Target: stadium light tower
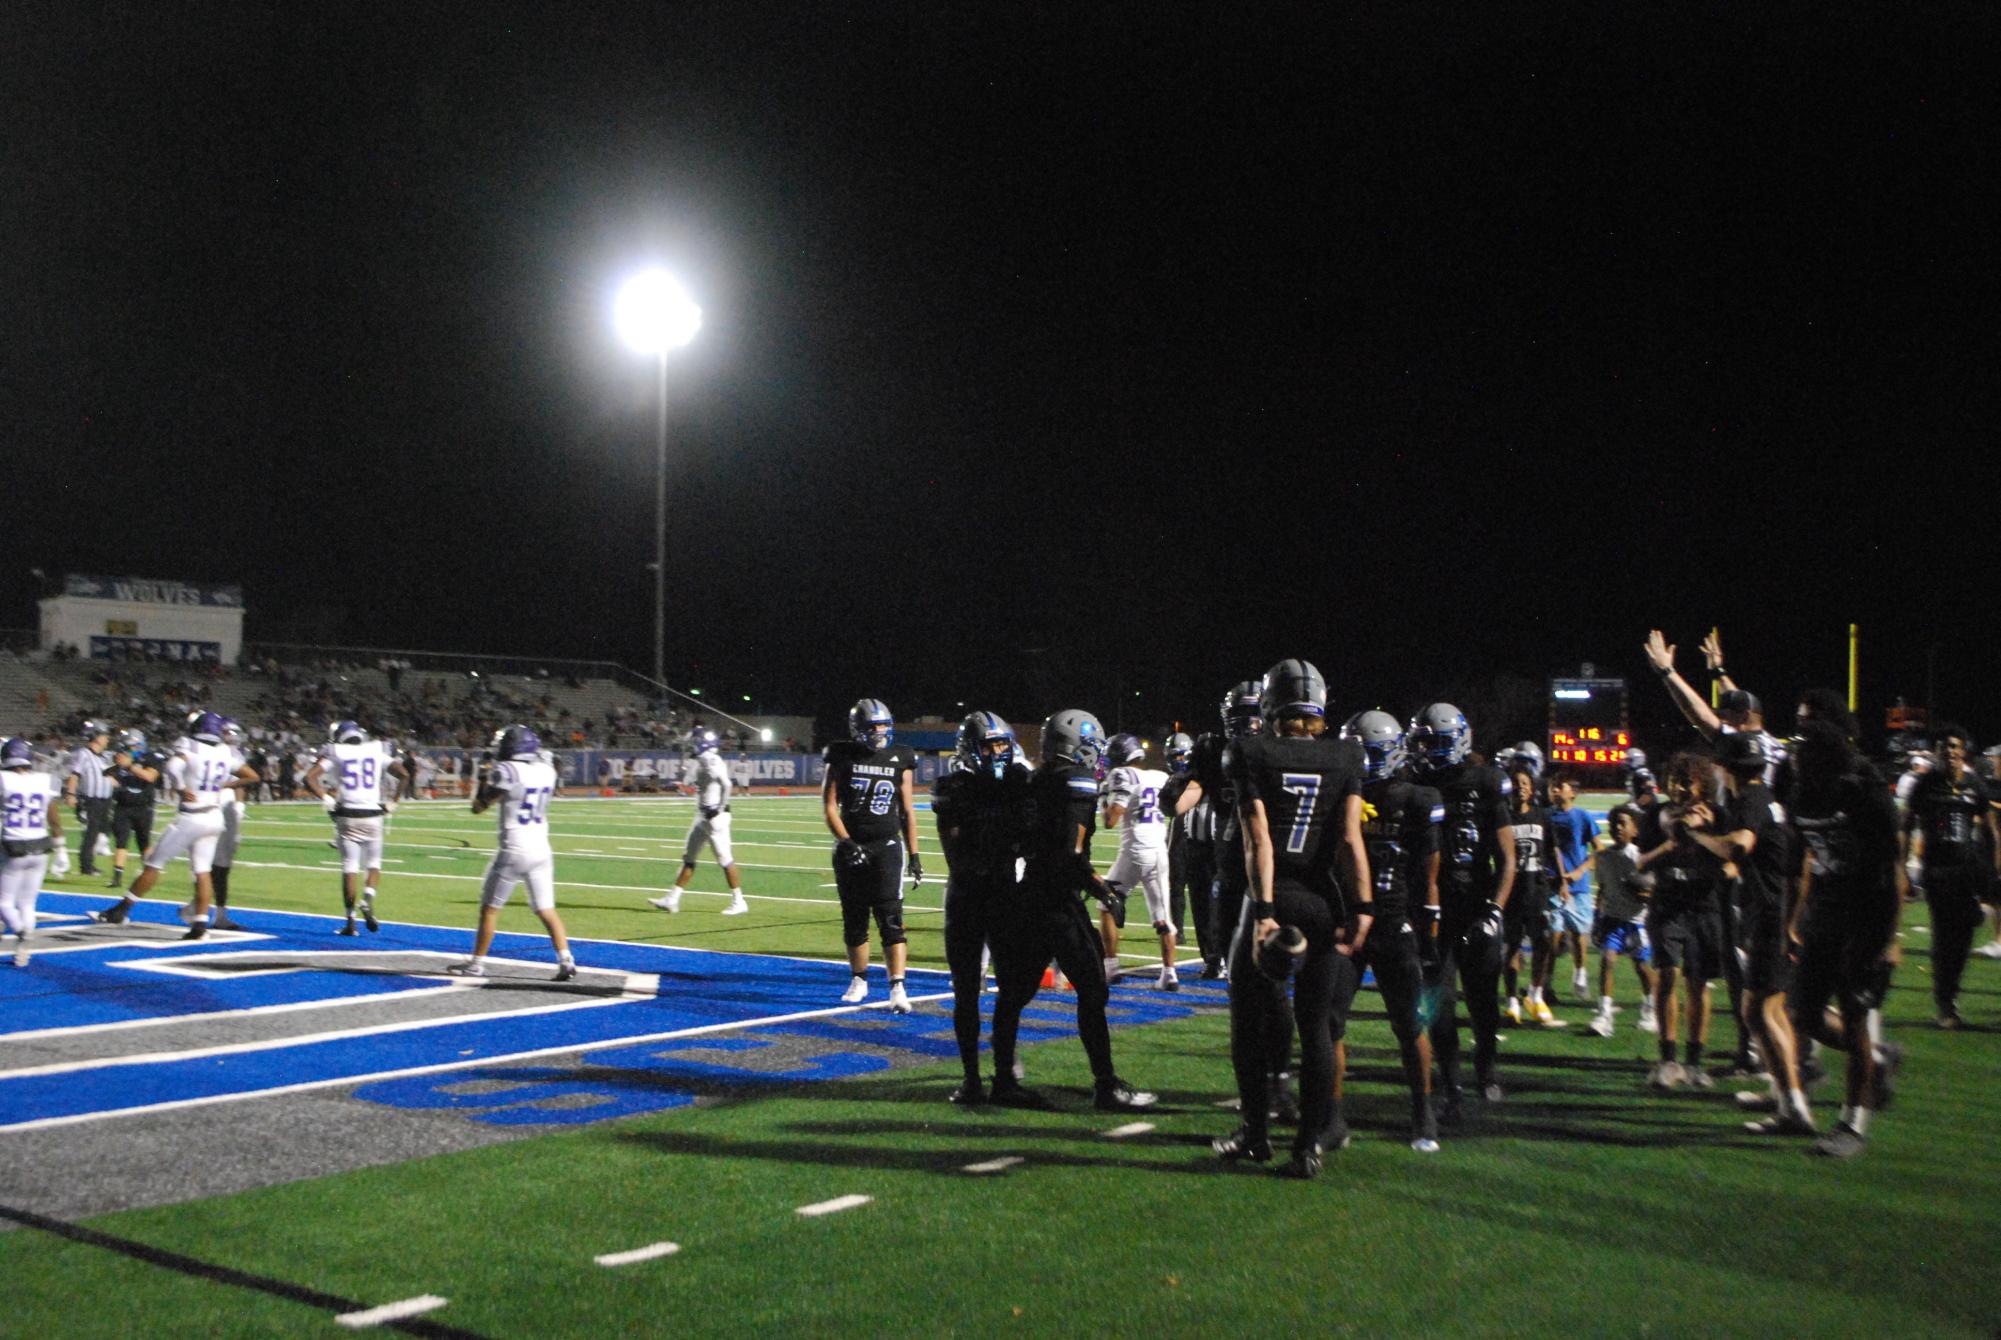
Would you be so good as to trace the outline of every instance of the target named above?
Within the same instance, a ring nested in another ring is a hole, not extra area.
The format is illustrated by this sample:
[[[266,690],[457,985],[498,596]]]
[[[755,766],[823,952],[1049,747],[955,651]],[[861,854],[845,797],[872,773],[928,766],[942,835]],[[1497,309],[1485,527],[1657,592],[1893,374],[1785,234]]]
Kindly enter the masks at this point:
[[[636,352],[656,355],[658,363],[658,419],[656,473],[656,532],[653,679],[664,685],[665,518],[667,424],[667,353],[690,342],[701,327],[702,313],[674,278],[661,269],[649,269],[625,282],[615,303],[615,322],[621,338]]]

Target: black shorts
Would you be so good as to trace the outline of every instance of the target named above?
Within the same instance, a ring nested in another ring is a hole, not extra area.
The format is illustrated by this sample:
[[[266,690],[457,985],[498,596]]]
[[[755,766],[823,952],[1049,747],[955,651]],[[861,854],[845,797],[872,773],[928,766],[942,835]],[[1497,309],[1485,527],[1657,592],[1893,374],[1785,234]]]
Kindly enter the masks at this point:
[[[1401,1041],[1413,1040],[1420,1034],[1419,1003],[1423,983],[1418,934],[1403,917],[1396,917],[1392,924],[1379,920],[1372,929],[1363,949],[1363,965],[1373,971],[1393,1033]]]
[[[1816,1020],[1831,1000],[1840,1002],[1844,1008],[1865,1011],[1880,1005],[1888,984],[1888,971],[1882,955],[1891,938],[1891,923],[1872,917],[1857,917],[1838,912],[1815,917],[1809,912],[1788,1001],[1795,1020],[1803,1029]]]
[[[1783,910],[1776,902],[1768,903],[1761,899],[1744,909],[1747,949],[1745,989],[1759,999],[1790,991],[1794,975],[1794,964]]]
[[[153,825],[154,806],[150,804],[143,806],[130,806],[121,804],[115,806],[112,824],[114,846],[123,850],[129,840],[136,838],[136,849],[143,853],[151,844]]]
[[[901,838],[884,838],[857,842],[868,858],[865,863],[850,868],[836,857],[833,866],[842,913],[844,942],[849,949],[868,943],[869,922],[873,916],[883,948],[907,942],[903,922],[902,881],[905,865],[905,850]]]
[[[1658,907],[1650,912],[1647,925],[1653,965],[1658,970],[1675,970],[1691,981],[1706,983],[1723,975],[1724,932],[1720,910],[1714,907],[1686,907],[1664,913]]]

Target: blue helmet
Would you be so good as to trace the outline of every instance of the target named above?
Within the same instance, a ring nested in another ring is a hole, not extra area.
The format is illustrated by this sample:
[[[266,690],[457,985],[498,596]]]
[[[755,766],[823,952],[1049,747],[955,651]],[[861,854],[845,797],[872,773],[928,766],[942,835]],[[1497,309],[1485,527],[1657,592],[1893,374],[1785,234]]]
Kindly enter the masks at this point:
[[[334,743],[360,743],[365,741],[366,733],[357,722],[350,720],[341,720],[332,724],[329,729],[329,742]]]
[[[1143,761],[1145,754],[1145,745],[1137,736],[1130,733],[1121,733],[1111,737],[1106,746],[1107,763],[1114,767],[1126,766]]]
[[[1450,703],[1438,702],[1425,707],[1410,721],[1408,743],[1417,756],[1420,771],[1436,771],[1464,761],[1471,749],[1471,728],[1462,712]]]
[[[701,754],[719,751],[721,742],[718,733],[712,729],[702,728],[694,733],[693,741],[696,753]]]
[[[515,724],[503,728],[494,735],[492,746],[495,757],[503,761],[524,758],[533,758],[541,751],[542,743],[536,732],[526,726]]]
[[[1260,712],[1261,682],[1256,680],[1248,680],[1239,684],[1226,693],[1221,705],[1221,717],[1226,736],[1233,739],[1243,735],[1259,733],[1262,729],[1262,717]]]
[[[1046,718],[1042,730],[1042,757],[1045,765],[1064,762],[1102,773],[1106,743],[1106,739],[1101,723],[1092,713],[1079,709],[1063,709]]]
[[[221,715],[212,711],[201,711],[190,714],[188,721],[188,733],[195,740],[210,743],[220,743],[225,727],[225,720]]]
[[[1395,717],[1384,711],[1372,710],[1356,714],[1342,727],[1341,738],[1358,742],[1365,752],[1364,778],[1371,783],[1397,775],[1408,759],[1405,730]]]
[[[1164,750],[1170,772],[1179,774],[1188,771],[1192,765],[1192,755],[1195,741],[1186,732],[1175,732],[1169,739]]]
[[[133,754],[141,753],[146,747],[146,739],[143,733],[136,729],[128,729],[121,732],[116,742],[118,749],[123,752]]]
[[[857,701],[847,714],[850,737],[856,742],[876,749],[885,748],[894,741],[893,715],[882,701],[871,698],[864,698]]]
[[[4,743],[0,743],[0,770],[27,768],[33,766],[33,751],[29,739],[17,736],[6,739]]]
[[[992,712],[976,711],[964,718],[958,730],[952,766],[955,771],[989,770],[997,778],[1018,758],[1019,749],[1015,734],[1007,722]]]

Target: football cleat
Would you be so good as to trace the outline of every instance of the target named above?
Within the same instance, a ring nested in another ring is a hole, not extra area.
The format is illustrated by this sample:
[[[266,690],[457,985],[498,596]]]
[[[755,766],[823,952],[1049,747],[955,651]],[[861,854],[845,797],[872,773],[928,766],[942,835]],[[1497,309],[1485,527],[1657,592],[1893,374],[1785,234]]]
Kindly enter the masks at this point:
[[[1784,1112],[1761,1119],[1743,1122],[1743,1127],[1747,1133],[1770,1136],[1813,1135],[1817,1131],[1811,1119],[1792,1112]]]
[[[1177,992],[1181,989],[1177,972],[1173,969],[1164,967],[1161,972],[1156,984],[1157,989],[1166,992]]]
[[[853,976],[849,986],[841,997],[842,1002],[848,1004],[855,1004],[866,1000],[868,993],[868,986],[865,978],[861,976]]]
[[[1532,1000],[1530,1004],[1530,1011],[1533,1022],[1545,1028],[1563,1028],[1562,1022],[1556,1018],[1546,1001]]]
[[[1274,1170],[1276,1176],[1292,1180],[1312,1180],[1318,1177],[1322,1169],[1322,1158],[1318,1145],[1294,1149],[1290,1158]]]
[[[1371,782],[1384,780],[1401,772],[1408,758],[1405,730],[1395,717],[1386,712],[1372,710],[1356,714],[1342,727],[1341,738],[1358,742],[1364,750],[1364,780]]]
[[[1670,1060],[1659,1062],[1649,1073],[1647,1081],[1649,1087],[1659,1091],[1671,1091],[1684,1087],[1687,1081],[1683,1068],[1679,1063]]]
[[[1252,1132],[1247,1125],[1241,1125],[1230,1135],[1213,1139],[1210,1146],[1217,1157],[1227,1163],[1246,1162],[1266,1164],[1273,1158],[1273,1149],[1267,1135]]]
[[[226,910],[218,912],[211,922],[212,929],[220,931],[238,931],[243,929],[240,924],[236,922],[228,916]]]
[[[1427,773],[1439,771],[1464,761],[1470,751],[1472,739],[1470,726],[1462,712],[1452,704],[1440,702],[1429,705],[1412,718],[1408,728],[1408,745],[1417,758],[1420,771]]]
[[[1614,1034],[1614,1027],[1613,1018],[1609,1013],[1601,1013],[1595,1014],[1587,1026],[1590,1032],[1602,1038],[1611,1038]]]
[[[1154,1093],[1137,1090],[1123,1080],[1115,1076],[1095,1084],[1094,1104],[1099,1111],[1122,1111],[1143,1109],[1153,1106],[1158,1098]]]
[[[379,933],[379,922],[377,918],[371,901],[365,901],[361,905],[361,912],[364,924],[367,930],[372,933]]]
[[[337,935],[344,937],[352,937],[357,936],[358,932],[355,919],[351,916],[345,920],[343,927],[337,931]]]
[[[1495,1080],[1490,1078],[1481,1084],[1481,1095],[1484,1102],[1490,1105],[1496,1105],[1502,1103],[1505,1099],[1505,1092],[1502,1086]]]
[[[1522,1022],[1522,1003],[1519,997],[1510,996],[1502,1011],[1503,1017],[1507,1018],[1511,1023],[1518,1025]]]
[[[912,1012],[912,1007],[903,984],[899,982],[891,985],[889,996],[889,1004],[890,1012],[896,1014],[908,1014]]]
[[[1841,1123],[1815,1143],[1812,1152],[1817,1156],[1843,1159],[1852,1158],[1862,1153],[1865,1147],[1864,1137],[1846,1123]]]
[[[1026,1110],[1048,1110],[1049,1104],[1041,1095],[1024,1087],[1015,1079],[996,1075],[989,1088],[989,1100],[993,1105]]]
[[[578,969],[574,961],[559,962],[552,981],[559,982],[565,982],[575,979],[578,973]]]
[[[948,1101],[956,1105],[967,1106],[983,1105],[986,1100],[985,1088],[978,1078],[967,1078],[948,1095]]]
[[[475,978],[482,978],[486,976],[486,970],[484,964],[476,960],[467,960],[448,965],[445,970],[448,975]]]
[[[1740,1111],[1775,1112],[1779,1109],[1777,1098],[1769,1092],[1753,1091],[1737,1091],[1732,1098]]]
[[[15,950],[12,959],[13,966],[17,968],[25,968],[29,966],[30,960],[30,952],[27,935],[25,933],[17,935]]]
[[[733,897],[729,905],[722,909],[720,915],[729,916],[743,915],[750,911],[747,901],[744,895],[739,891]]]
[[[650,904],[664,911],[671,913],[677,913],[681,902],[681,895],[677,888],[662,896],[647,899]]]
[[[873,749],[881,749],[890,745],[894,738],[894,725],[892,713],[882,701],[872,698],[862,698],[850,708],[848,715],[849,736],[855,742]]]
[[[207,921],[203,920],[192,923],[189,928],[180,938],[185,941],[197,940],[205,937],[210,927]]]

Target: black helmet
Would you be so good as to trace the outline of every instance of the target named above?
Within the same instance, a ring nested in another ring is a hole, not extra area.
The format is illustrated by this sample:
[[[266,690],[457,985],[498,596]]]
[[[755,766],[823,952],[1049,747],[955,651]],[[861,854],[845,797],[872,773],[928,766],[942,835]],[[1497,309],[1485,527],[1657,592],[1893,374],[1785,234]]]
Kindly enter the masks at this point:
[[[1327,699],[1326,680],[1312,663],[1296,658],[1289,658],[1278,663],[1265,673],[1261,682],[1260,705],[1262,714],[1267,723],[1273,723],[1285,716],[1324,718]]]

